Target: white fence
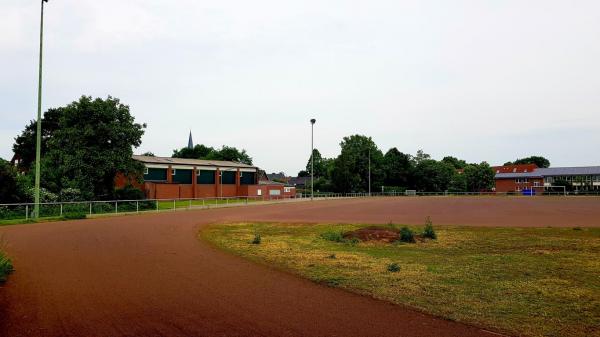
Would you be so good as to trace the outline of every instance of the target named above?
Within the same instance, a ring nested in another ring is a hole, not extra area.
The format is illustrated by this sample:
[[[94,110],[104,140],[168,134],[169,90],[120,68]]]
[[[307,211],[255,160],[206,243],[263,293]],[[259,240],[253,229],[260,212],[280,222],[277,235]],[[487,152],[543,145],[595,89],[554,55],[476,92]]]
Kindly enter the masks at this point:
[[[40,203],[40,218],[51,218],[70,217],[74,218],[93,215],[151,212],[171,211],[220,207],[241,206],[255,203],[300,201],[310,199],[310,194],[299,194],[293,197],[275,196],[266,196],[248,197],[244,196],[236,197],[201,198],[185,199],[155,199],[133,200],[85,201]],[[506,193],[488,192],[423,192],[408,191],[402,192],[352,193],[315,193],[314,199],[328,199],[374,197],[411,197],[434,196],[501,196],[520,195],[513,192]],[[29,220],[33,217],[34,203],[17,203],[15,204],[0,204],[0,222]],[[563,192],[547,192],[543,195],[564,196]],[[580,193],[567,192],[567,195],[583,195]],[[600,195],[600,190],[593,193],[584,195]]]

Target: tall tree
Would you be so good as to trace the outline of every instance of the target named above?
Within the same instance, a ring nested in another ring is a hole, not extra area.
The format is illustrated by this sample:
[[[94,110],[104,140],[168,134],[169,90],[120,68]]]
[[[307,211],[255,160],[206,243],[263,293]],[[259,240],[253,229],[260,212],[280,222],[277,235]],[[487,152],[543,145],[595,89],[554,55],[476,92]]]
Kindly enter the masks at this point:
[[[18,169],[25,172],[29,170],[35,161],[36,153],[36,147],[37,125],[36,121],[32,120],[19,135],[15,138],[15,142],[13,145],[13,150],[15,157],[19,159]],[[63,108],[52,108],[44,112],[42,119],[42,132],[41,153],[42,157],[46,154],[48,146],[48,141],[59,127],[59,119],[63,112]]]
[[[503,165],[511,165],[530,164],[535,164],[540,168],[546,168],[550,167],[550,161],[546,158],[542,156],[532,156],[524,158],[518,159],[513,162],[508,162]]]
[[[5,160],[0,158],[0,203],[12,203],[20,201],[21,197],[19,191],[17,183],[17,175],[13,166],[9,162]]]
[[[224,146],[220,149],[216,149],[201,144],[197,144],[192,148],[185,147],[178,150],[174,150],[172,157],[175,158],[203,159],[212,160],[232,161],[252,165],[252,159],[243,148],[241,151],[234,147]]]
[[[221,160],[228,161],[232,161],[241,163],[249,165],[252,165],[252,159],[247,153],[245,149],[242,149],[241,151],[234,147],[222,146],[222,148],[214,151],[208,154],[207,159]]]
[[[442,161],[451,165],[455,168],[458,169],[464,169],[467,165],[467,164],[465,160],[461,160],[455,157],[451,156],[447,156],[443,158]]]
[[[215,151],[214,148],[205,146],[206,145],[198,144],[192,148],[184,147],[178,150],[173,150],[172,158],[177,158],[198,159],[206,159],[211,153]]]
[[[365,191],[369,190],[369,157],[371,164],[371,189],[381,186],[383,182],[383,155],[371,138],[360,135],[353,135],[348,137],[344,137],[340,144],[341,148],[341,153],[335,161],[333,165],[332,180],[333,185],[337,190],[342,192]]]
[[[313,149],[313,153],[309,158],[306,167],[306,171],[310,177],[311,173],[311,161],[314,156],[314,177],[328,177],[327,167],[328,163],[328,159],[322,157],[318,149]]]
[[[410,155],[402,153],[395,147],[387,151],[383,158],[383,165],[385,180],[385,185],[390,186],[396,186],[407,187],[409,182],[412,171],[412,164],[410,159]]]
[[[416,164],[418,164],[423,161],[431,159],[431,156],[423,151],[422,149],[419,149],[414,157],[412,157],[413,162]]]
[[[133,148],[141,145],[141,138],[144,133],[145,124],[136,123],[127,105],[122,104],[118,99],[111,97],[104,99],[83,96],[78,100],[64,107],[49,110],[45,115],[51,115],[56,124],[45,140],[45,153],[42,159],[42,185],[56,193],[65,188],[74,188],[80,190],[82,198],[110,198],[114,196],[114,178],[117,172],[141,174],[142,165],[132,160]],[[18,137],[14,148],[21,148]],[[27,128],[23,133],[27,134]]]
[[[495,174],[493,170],[488,163],[484,162],[478,164],[471,164],[466,166],[464,170],[464,175],[466,179],[467,187],[467,191],[477,192],[481,191],[490,190],[494,186],[495,178]]]
[[[438,192],[448,190],[453,177],[456,172],[455,168],[451,165],[447,163],[430,159],[425,159],[416,164],[414,176],[416,188],[421,191],[434,192]]]

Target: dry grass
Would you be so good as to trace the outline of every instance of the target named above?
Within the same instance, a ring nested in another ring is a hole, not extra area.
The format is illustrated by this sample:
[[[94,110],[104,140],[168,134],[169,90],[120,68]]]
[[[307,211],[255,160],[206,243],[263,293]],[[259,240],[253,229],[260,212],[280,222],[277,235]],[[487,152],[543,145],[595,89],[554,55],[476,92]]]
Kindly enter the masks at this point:
[[[492,228],[446,227],[436,228],[439,240],[413,244],[342,243],[325,240],[320,235],[326,231],[355,230],[363,225],[316,225],[252,224],[215,225],[202,232],[201,236],[217,246],[258,262],[270,264],[292,271],[317,282],[339,287],[385,300],[414,307],[420,310],[450,319],[479,325],[505,333],[534,336],[600,336],[600,229],[587,228],[574,230],[569,228]],[[398,272],[390,272],[386,269],[394,262],[401,267]],[[261,244],[250,244],[257,232],[262,236]],[[423,228],[411,227],[417,232]]]

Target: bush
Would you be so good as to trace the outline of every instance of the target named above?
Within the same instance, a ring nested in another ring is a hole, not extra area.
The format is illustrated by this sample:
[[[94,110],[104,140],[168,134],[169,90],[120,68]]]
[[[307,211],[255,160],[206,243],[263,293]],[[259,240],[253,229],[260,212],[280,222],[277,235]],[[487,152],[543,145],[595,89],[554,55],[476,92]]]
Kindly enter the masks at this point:
[[[437,236],[433,228],[433,225],[431,220],[429,216],[428,218],[427,216],[425,226],[422,236],[423,235],[424,238],[429,238],[434,240],[438,237]]]
[[[69,202],[76,201],[81,201],[82,199],[81,191],[79,189],[73,188],[66,188],[62,190],[61,190],[59,194],[60,201],[65,201]]]
[[[415,241],[415,239],[414,234],[412,230],[405,226],[401,228],[400,233],[400,241],[410,243],[414,243]]]
[[[13,271],[13,267],[10,259],[8,259],[1,251],[0,254],[0,283],[1,283],[5,282],[8,275],[9,274]]]
[[[84,219],[86,218],[86,214],[84,213],[65,213],[63,216],[63,218],[67,220]]]
[[[261,235],[257,233],[258,234],[255,234],[254,238],[251,243],[256,245],[261,243]]]
[[[387,266],[387,270],[390,272],[397,272],[401,269],[398,263],[392,263]]]
[[[128,185],[123,188],[115,190],[115,198],[118,200],[138,200],[145,199],[145,195],[143,191],[141,189],[131,186],[133,185]]]
[[[327,231],[321,234],[320,233],[320,237],[326,240],[336,242],[344,242],[343,233],[340,231]]]

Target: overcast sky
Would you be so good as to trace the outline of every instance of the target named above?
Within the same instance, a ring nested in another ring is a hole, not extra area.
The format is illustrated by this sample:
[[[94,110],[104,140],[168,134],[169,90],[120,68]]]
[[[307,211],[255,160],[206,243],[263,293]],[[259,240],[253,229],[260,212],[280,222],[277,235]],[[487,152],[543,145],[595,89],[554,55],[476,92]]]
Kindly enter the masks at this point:
[[[85,94],[97,97],[115,96],[129,106],[137,121],[149,124],[141,147],[134,152],[152,151],[157,155],[170,156],[173,149],[185,146],[190,128],[195,142],[217,147],[225,144],[246,149],[260,168],[294,174],[304,167],[310,153],[310,118],[316,118],[315,145],[326,157],[338,155],[341,137],[353,134],[370,135],[384,152],[393,147],[411,154],[422,148],[437,159],[450,154],[474,162],[488,161],[491,165],[533,154],[545,155],[555,166],[600,165],[600,0],[562,0],[382,1],[314,1],[82,0],[52,0],[46,5],[43,109],[65,105]],[[39,0],[1,0],[0,11],[0,157],[11,159],[13,139],[36,114]]]

